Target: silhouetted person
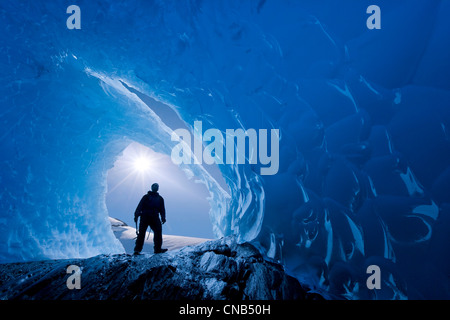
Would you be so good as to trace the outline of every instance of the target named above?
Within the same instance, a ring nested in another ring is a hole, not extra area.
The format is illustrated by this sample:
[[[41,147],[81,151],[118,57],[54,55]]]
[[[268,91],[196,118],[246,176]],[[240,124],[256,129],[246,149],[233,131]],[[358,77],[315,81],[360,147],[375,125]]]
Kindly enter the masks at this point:
[[[139,226],[139,230],[134,250],[135,255],[140,253],[143,247],[146,231],[149,225],[154,234],[154,253],[162,253],[167,251],[167,249],[162,249],[162,226],[166,221],[166,216],[164,203],[164,199],[158,194],[159,185],[155,182],[151,187],[151,191],[144,195],[138,205],[136,210],[134,219],[137,225],[138,217],[141,217]],[[161,221],[159,216],[159,215],[161,216]]]

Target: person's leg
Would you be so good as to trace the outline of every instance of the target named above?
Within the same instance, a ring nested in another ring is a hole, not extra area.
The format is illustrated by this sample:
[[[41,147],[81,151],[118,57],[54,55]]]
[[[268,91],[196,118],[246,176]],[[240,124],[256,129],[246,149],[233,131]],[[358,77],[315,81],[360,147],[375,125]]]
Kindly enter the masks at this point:
[[[157,253],[161,252],[161,248],[163,240],[162,239],[162,226],[159,218],[155,218],[151,220],[150,225],[150,226],[153,231],[154,235],[153,242],[154,240],[154,252]]]
[[[146,231],[148,227],[148,223],[147,222],[142,220],[142,217],[139,226],[139,231],[134,250],[135,253],[139,253],[142,251],[145,238]]]

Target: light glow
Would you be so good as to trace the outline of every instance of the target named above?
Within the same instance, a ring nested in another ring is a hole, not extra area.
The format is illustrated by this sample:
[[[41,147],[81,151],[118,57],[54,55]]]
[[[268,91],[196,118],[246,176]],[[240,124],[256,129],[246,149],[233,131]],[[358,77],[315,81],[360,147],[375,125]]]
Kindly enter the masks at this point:
[[[114,170],[116,177],[123,177],[119,179],[114,179],[115,181],[108,191],[110,193],[115,191],[118,187],[124,183],[126,183],[133,189],[132,191],[141,193],[143,190],[148,189],[152,182],[151,178],[154,177],[157,172],[158,164],[158,155],[153,152],[148,148],[137,143],[133,142],[124,150],[123,154],[115,164]]]
[[[148,171],[151,170],[151,160],[148,156],[144,155],[140,155],[142,156],[138,156],[133,162],[133,164],[134,170],[144,174]]]

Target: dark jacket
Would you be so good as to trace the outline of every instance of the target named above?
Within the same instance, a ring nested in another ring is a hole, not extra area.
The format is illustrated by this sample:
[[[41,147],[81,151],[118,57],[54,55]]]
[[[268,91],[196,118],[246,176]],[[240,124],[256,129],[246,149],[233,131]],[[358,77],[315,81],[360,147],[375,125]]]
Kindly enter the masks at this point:
[[[148,217],[157,217],[160,213],[162,222],[165,222],[166,218],[166,215],[164,203],[164,199],[160,196],[158,192],[147,191],[149,192],[143,196],[136,209],[135,214],[135,221],[141,215],[141,218]]]

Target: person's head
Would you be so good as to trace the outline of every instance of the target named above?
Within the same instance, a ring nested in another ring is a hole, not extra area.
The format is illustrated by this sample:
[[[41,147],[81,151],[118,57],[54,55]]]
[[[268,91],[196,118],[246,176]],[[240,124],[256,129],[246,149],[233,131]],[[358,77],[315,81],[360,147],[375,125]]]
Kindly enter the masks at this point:
[[[155,184],[152,184],[151,188],[152,192],[157,192],[159,188],[159,185],[157,183],[153,183]]]

